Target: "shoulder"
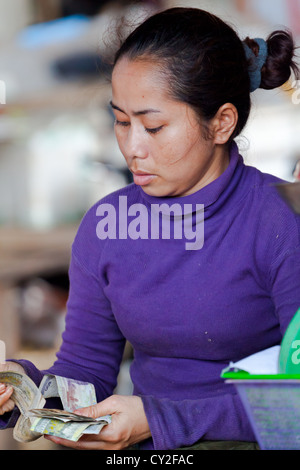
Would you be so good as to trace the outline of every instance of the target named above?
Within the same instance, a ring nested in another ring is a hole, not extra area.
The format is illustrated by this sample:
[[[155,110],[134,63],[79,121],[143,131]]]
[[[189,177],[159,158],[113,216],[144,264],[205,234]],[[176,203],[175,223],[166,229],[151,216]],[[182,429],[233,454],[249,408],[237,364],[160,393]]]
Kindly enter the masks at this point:
[[[270,174],[261,172],[260,170],[250,167],[246,167],[248,172],[253,172],[254,178],[252,179],[253,183],[250,189],[250,195],[253,199],[260,213],[264,215],[267,220],[272,221],[272,224],[276,224],[277,220],[279,224],[283,220],[289,221],[293,225],[298,225],[299,221],[299,216],[295,213],[284,199],[283,199],[278,190],[278,185],[288,182]]]
[[[264,173],[253,167],[246,167],[245,175],[252,173],[250,190],[249,190],[247,203],[251,212],[253,224],[253,229],[256,239],[257,246],[261,246],[261,250],[267,252],[268,248],[272,253],[273,260],[277,260],[289,252],[297,249],[300,245],[300,216],[293,211],[287,203],[281,196],[276,185],[287,182],[279,178],[270,174]]]
[[[114,206],[118,204],[120,200],[120,197],[125,197],[132,202],[140,199],[140,189],[136,184],[132,183],[115,191],[105,196],[101,199],[96,202],[88,212],[88,213],[96,209],[102,204],[109,204],[114,205]]]
[[[89,231],[94,229],[97,222],[97,212],[100,206],[110,205],[116,208],[118,207],[120,202],[120,198],[125,197],[130,203],[139,199],[140,195],[139,191],[136,185],[132,183],[128,185],[105,196],[96,202],[85,214],[82,219],[78,229],[77,236],[85,231]]]

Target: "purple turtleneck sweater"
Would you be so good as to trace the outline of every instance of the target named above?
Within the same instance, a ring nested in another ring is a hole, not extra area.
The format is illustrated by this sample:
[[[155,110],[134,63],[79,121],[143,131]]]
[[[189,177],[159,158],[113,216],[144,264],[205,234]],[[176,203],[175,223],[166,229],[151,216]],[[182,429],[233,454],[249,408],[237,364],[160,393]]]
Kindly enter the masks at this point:
[[[229,165],[221,176],[194,194],[178,198],[157,198],[145,194],[141,187],[132,184],[107,196],[92,207],[83,218],[72,247],[72,257],[70,267],[70,290],[63,342],[55,363],[47,372],[94,383],[99,401],[113,393],[126,338],[133,346],[135,356],[130,370],[135,393],[142,398],[152,437],[140,444],[143,449],[171,449],[191,445],[199,440],[233,440],[256,441],[235,387],[225,383],[220,377],[221,372],[229,363],[279,343],[288,324],[300,305],[300,220],[280,198],[274,185],[278,179],[245,165],[235,143],[231,148]],[[187,250],[185,237],[156,238],[150,231],[150,215],[154,204],[165,204],[163,212],[167,213],[170,206],[175,203],[193,214],[199,205],[204,205],[204,243],[200,249]],[[119,215],[120,199],[130,207],[147,209],[139,212],[143,238],[134,239],[132,233],[137,233],[137,215],[127,215],[127,225],[135,220],[135,228],[129,236],[119,224],[120,217],[126,220],[123,205]],[[116,216],[116,239],[111,230],[109,239],[100,239],[108,205],[114,207]],[[21,361],[27,372],[38,385],[43,373],[27,361]],[[149,221],[147,233],[145,222]]]

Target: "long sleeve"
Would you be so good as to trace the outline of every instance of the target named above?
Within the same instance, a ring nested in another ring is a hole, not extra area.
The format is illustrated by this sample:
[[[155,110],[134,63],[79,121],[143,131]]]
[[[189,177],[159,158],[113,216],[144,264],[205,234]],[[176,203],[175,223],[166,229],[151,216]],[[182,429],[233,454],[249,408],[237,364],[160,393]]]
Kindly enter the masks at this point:
[[[63,342],[56,361],[48,372],[94,383],[98,402],[110,395],[115,387],[126,338],[135,350],[130,372],[135,394],[142,398],[152,437],[141,444],[141,448],[172,449],[191,445],[200,440],[256,440],[239,397],[233,385],[225,384],[219,374],[229,363],[280,343],[287,326],[300,304],[300,218],[287,209],[272,186],[278,180],[245,165],[234,148],[228,169],[220,177],[196,193],[175,200],[183,209],[187,206],[192,209],[200,203],[205,206],[204,233],[204,246],[198,250],[186,250],[184,238],[152,238],[150,221],[153,209],[161,202],[167,216],[175,198],[158,198],[147,195],[140,188],[133,184],[110,195],[90,209],[83,220],[73,244],[70,271],[70,289]],[[149,237],[131,237],[131,227],[138,225],[132,214],[126,218],[126,207],[142,207],[145,220],[140,217],[139,222],[148,222]],[[113,216],[103,218],[101,227],[113,219],[118,237],[98,237],[97,227],[101,216],[108,208]],[[128,228],[124,237],[124,227],[118,227],[125,217]],[[39,381],[40,373],[28,365],[30,371]],[[98,211],[99,204],[105,204],[102,211]]]
[[[237,394],[228,393],[224,395],[190,400],[174,401],[163,398],[159,399],[152,396],[143,396],[142,399],[152,435],[154,449],[162,450],[175,449],[180,447],[189,446],[201,439],[206,440],[227,440],[230,433],[230,440],[255,442],[255,437],[247,418],[242,404]]]
[[[57,360],[47,372],[94,383],[96,390],[98,401],[102,400],[112,393],[116,385],[117,377],[125,343],[125,339],[119,329],[114,319],[109,302],[105,296],[99,280],[82,266],[73,253],[69,271],[70,281],[70,289],[66,319],[66,327],[64,332],[62,345],[57,355]]]
[[[300,246],[298,246],[294,249],[289,249],[270,269],[270,282],[272,286],[272,295],[273,301],[276,307],[275,313],[279,321],[282,335],[284,334],[292,317],[296,312],[300,306]]]
[[[188,445],[201,439],[206,440],[226,440],[230,434],[230,440],[256,441],[255,437],[239,397],[236,393],[229,393],[224,395],[198,399],[173,401],[166,398],[157,398],[153,396],[142,396],[143,402],[152,435],[154,449],[172,449]],[[290,247],[275,260],[270,267],[267,281],[270,286],[271,294],[275,307],[275,315],[279,321],[280,329],[283,335],[293,316],[300,306],[300,246],[294,248]],[[233,385],[227,385],[230,389]]]
[[[39,386],[44,374],[49,373],[94,383],[98,402],[112,394],[116,384],[119,367],[122,357],[125,341],[116,324],[112,315],[110,305],[104,295],[98,280],[79,263],[74,254],[71,261],[69,270],[70,282],[70,287],[66,325],[61,348],[57,355],[57,360],[51,368],[46,370],[40,370],[28,360],[16,360],[24,369],[27,375]],[[7,413],[0,418],[0,429],[14,426],[19,415],[19,411],[16,407],[13,412]],[[59,407],[58,403],[53,404],[53,398],[46,402],[46,407]]]

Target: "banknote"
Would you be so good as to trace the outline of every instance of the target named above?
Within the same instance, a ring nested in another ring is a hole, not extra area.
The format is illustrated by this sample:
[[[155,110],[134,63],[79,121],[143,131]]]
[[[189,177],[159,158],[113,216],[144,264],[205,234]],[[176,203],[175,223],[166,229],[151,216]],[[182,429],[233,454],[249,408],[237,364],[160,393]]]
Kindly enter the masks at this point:
[[[56,397],[60,397],[63,406],[63,410],[51,409],[30,409],[29,416],[36,417],[32,422],[31,427],[31,431],[36,433],[52,435],[66,439],[76,441],[84,434],[98,434],[104,426],[111,422],[111,416],[107,415],[94,419],[72,413],[77,409],[87,407],[97,403],[94,385],[90,383],[50,374],[44,377],[39,388],[45,398]]]
[[[104,419],[106,422],[107,418],[105,417],[101,417],[94,419],[90,417],[81,415],[67,411],[63,410],[43,408],[44,409],[33,409],[29,410],[29,416],[33,416],[43,418],[58,419],[66,423],[71,421],[76,422],[81,422],[96,423]]]
[[[63,404],[64,410],[73,411],[79,408],[87,407],[93,405],[97,403],[95,391],[94,386],[90,383],[85,382],[81,382],[77,380],[71,380],[65,377],[57,376],[57,380],[60,396]]]
[[[5,371],[7,372],[0,372],[0,383],[4,383],[13,386],[14,390],[11,398],[16,404],[20,410],[22,414],[26,414],[29,409],[36,408],[40,408],[44,406],[46,402],[40,391],[36,385],[27,375],[15,372]]]
[[[60,397],[64,410],[69,411],[73,411],[79,408],[87,407],[97,403],[95,391],[93,384],[55,375],[46,374],[41,383],[40,388],[41,392],[45,398],[54,397]]]
[[[31,419],[25,415],[21,414],[18,419],[14,427],[13,432],[13,436],[16,441],[21,442],[30,442],[36,440],[41,437],[41,434],[31,429],[32,425]]]
[[[31,409],[29,412],[29,416],[33,416],[41,418],[59,419],[60,420],[66,423],[70,421],[79,422],[94,422],[95,420],[86,416],[79,415],[68,411],[55,409],[48,409],[45,408],[41,409]]]
[[[40,390],[45,399],[53,397],[60,397],[57,385],[57,381],[55,375],[46,374],[48,375],[44,375],[39,387]]]
[[[26,442],[37,439],[40,436],[31,430],[31,421],[27,414],[30,409],[35,408],[43,408],[46,402],[39,389],[35,384],[27,375],[15,372],[5,371],[0,372],[0,383],[4,383],[13,386],[14,391],[11,398],[19,409],[21,414],[13,430],[13,435],[16,440],[22,442]]]
[[[37,439],[43,434],[54,435],[75,441],[79,439],[82,434],[96,434],[100,432],[103,427],[111,422],[111,416],[109,415],[94,419],[72,413],[77,409],[93,405],[97,403],[94,385],[89,383],[54,375],[45,375],[41,383],[39,389],[36,385],[27,375],[14,372],[0,372],[0,383],[4,383],[13,386],[14,390],[12,395],[12,399],[20,411],[20,416],[14,428],[13,435],[16,440],[22,442],[28,442]],[[46,403],[46,399],[52,397],[60,397],[64,410],[56,410],[44,408]]]
[[[77,441],[83,434],[97,434],[100,432],[104,425],[109,424],[110,420],[110,417],[107,417],[107,421],[102,420],[97,424],[92,424],[88,422],[68,422],[66,423],[58,419],[38,418],[35,419],[32,424],[31,429],[37,433],[59,437],[73,441]]]

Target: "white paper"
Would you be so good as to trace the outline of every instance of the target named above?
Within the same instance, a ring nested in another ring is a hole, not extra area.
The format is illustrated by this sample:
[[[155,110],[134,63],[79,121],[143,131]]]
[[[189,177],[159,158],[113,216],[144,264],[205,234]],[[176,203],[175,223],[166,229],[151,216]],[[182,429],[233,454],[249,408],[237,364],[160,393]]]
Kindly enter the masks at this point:
[[[6,349],[5,344],[4,342],[0,340],[0,364],[3,363],[5,363],[6,359]]]
[[[278,365],[280,349],[280,345],[277,345],[249,356],[235,363],[231,362],[230,364],[230,368],[235,368],[243,370],[251,374],[278,374]]]

